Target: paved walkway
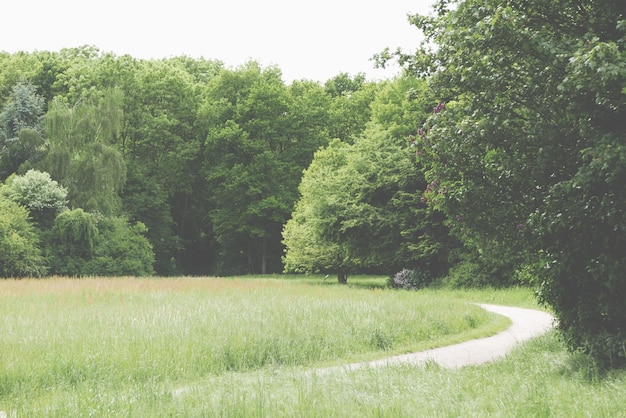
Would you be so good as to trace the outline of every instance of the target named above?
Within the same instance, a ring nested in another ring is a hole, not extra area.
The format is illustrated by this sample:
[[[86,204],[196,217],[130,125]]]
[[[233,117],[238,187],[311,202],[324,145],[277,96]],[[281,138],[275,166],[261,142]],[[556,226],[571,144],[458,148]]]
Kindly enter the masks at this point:
[[[402,363],[421,364],[431,360],[446,368],[457,368],[470,365],[476,365],[491,361],[504,356],[517,344],[547,332],[553,327],[554,319],[549,313],[528,309],[495,305],[479,304],[483,309],[511,318],[512,324],[508,329],[493,336],[416,353],[400,355],[373,361],[349,364],[316,370],[312,373],[323,374],[335,371],[346,371],[371,367],[377,367]]]

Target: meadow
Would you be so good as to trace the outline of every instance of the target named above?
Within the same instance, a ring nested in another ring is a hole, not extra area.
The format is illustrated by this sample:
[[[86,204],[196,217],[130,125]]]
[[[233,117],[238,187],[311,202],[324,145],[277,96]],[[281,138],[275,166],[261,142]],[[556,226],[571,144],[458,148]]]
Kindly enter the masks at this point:
[[[20,280],[0,280],[0,314],[2,318],[0,346],[0,411],[16,417],[146,416],[215,417],[355,417],[482,416],[626,416],[621,400],[626,390],[625,373],[601,374],[582,358],[565,352],[553,332],[523,345],[505,359],[486,365],[446,371],[433,364],[419,367],[405,365],[319,375],[309,373],[316,368],[422,350],[493,334],[509,326],[508,319],[483,311],[470,302],[496,303],[537,308],[529,289],[462,291],[443,290],[397,291],[384,288],[385,278],[365,277],[352,279],[349,287],[318,278],[276,277],[260,278],[176,278],[164,279],[112,278]]]

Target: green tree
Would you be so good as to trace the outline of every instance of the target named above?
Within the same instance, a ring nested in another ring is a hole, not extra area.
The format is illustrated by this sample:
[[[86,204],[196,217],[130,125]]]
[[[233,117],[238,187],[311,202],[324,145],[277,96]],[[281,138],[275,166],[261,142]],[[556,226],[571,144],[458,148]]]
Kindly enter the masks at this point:
[[[360,73],[353,77],[346,73],[342,73],[325,82],[325,89],[332,99],[329,109],[330,120],[329,123],[329,134],[331,138],[338,138],[346,142],[350,142],[362,133],[371,117],[370,103],[374,100],[378,87],[377,83],[371,82],[367,82],[364,74]]]
[[[155,257],[154,271],[159,275],[174,275],[180,273],[180,266],[175,259],[175,255],[183,248],[179,238],[175,233],[176,229],[170,210],[167,193],[155,177],[141,174],[136,166],[130,166],[122,195],[124,212],[129,214],[130,222],[134,223],[141,222],[147,227],[145,235],[152,244]]]
[[[20,131],[25,128],[30,128],[41,132],[42,121],[44,113],[44,101],[43,97],[37,94],[35,86],[29,83],[20,82],[13,87],[9,101],[0,115],[0,125],[5,139],[16,139]]]
[[[159,274],[204,274],[209,272],[204,265],[208,257],[205,252],[213,244],[205,230],[199,226],[206,214],[204,178],[199,174],[203,154],[201,150],[206,135],[199,135],[195,126],[199,101],[207,83],[221,68],[221,63],[207,60],[181,57],[159,60],[137,60],[129,56],[116,56],[88,46],[66,49],[51,56],[39,56],[46,70],[36,81],[44,87],[45,95],[69,104],[83,102],[97,105],[113,91],[121,93],[118,105],[122,112],[116,133],[105,144],[124,157],[124,164],[129,171],[122,195],[121,205],[131,219],[144,222],[148,227],[148,235],[158,259],[156,267]],[[142,201],[159,215],[152,215],[140,205]],[[147,202],[158,195],[160,200]],[[117,200],[115,208],[119,209],[120,204]]]
[[[98,233],[95,239],[93,251],[90,258],[86,261],[81,275],[130,276],[148,276],[153,274],[154,254],[149,240],[145,236],[146,226],[139,222],[131,226],[127,219],[118,217],[106,217],[98,219],[97,225]]]
[[[113,146],[119,133],[122,112],[120,106],[122,97],[120,92],[113,90],[95,102],[86,99],[69,106],[60,99],[53,100],[46,116],[46,125],[50,146],[48,154],[37,166],[47,172],[68,190],[70,206],[82,208],[89,211],[97,211],[107,216],[118,213],[121,207],[119,195],[126,178],[126,167],[122,154]]]
[[[369,128],[359,127],[364,132],[349,145],[342,141],[335,141],[327,148],[317,153],[311,165],[306,171],[299,189],[301,196],[283,232],[286,249],[284,260],[286,271],[337,271],[339,282],[345,282],[349,271],[373,271],[392,273],[402,268],[421,268],[432,277],[442,274],[447,268],[448,243],[444,244],[448,233],[441,214],[427,209],[416,192],[425,187],[422,170],[414,163],[414,150],[408,150],[409,134],[414,133],[417,122],[426,118],[426,83],[410,76],[377,85],[375,95],[367,101],[372,114]],[[336,97],[350,94],[363,87],[364,77],[353,79],[345,75],[329,81],[325,89]]]
[[[430,114],[432,109],[433,95],[426,80],[409,75],[396,77],[394,80],[381,82],[376,94],[370,105],[372,122],[383,127],[396,142],[403,145],[411,144],[411,137],[415,135],[417,127],[423,123]]]
[[[588,353],[605,365],[625,364],[626,321],[626,258],[621,250],[626,242],[624,208],[626,104],[625,4],[617,1],[568,1],[477,0],[460,2],[452,9],[445,0],[437,3],[438,14],[432,17],[414,16],[411,21],[425,31],[427,42],[416,55],[400,55],[407,69],[430,75],[432,88],[441,101],[429,122],[416,134],[418,149],[428,167],[431,187],[424,197],[448,214],[457,232],[490,257],[510,260],[514,264],[535,263],[540,299],[554,308],[560,329],[570,348]]]
[[[219,64],[200,60],[195,66],[186,58],[176,58],[171,60],[143,61],[138,64],[135,76],[130,81],[127,88],[123,134],[124,154],[134,178],[148,178],[166,195],[163,203],[173,222],[169,223],[170,231],[154,224],[145,211],[131,213],[131,217],[145,223],[149,228],[149,235],[160,260],[157,266],[159,273],[164,273],[163,268],[172,268],[187,274],[207,274],[212,256],[213,239],[206,226],[206,215],[209,210],[206,201],[208,191],[202,171],[206,131],[198,112],[207,83],[214,75]],[[148,189],[141,189],[146,199],[153,193]],[[126,205],[127,209],[140,207],[132,202]],[[172,267],[172,259],[177,262]]]
[[[12,176],[7,180],[6,184],[2,189],[3,194],[20,205],[27,208],[31,217],[40,228],[49,228],[57,215],[66,208],[67,203],[67,190],[52,179],[48,173],[36,171],[31,169],[23,175]]]
[[[51,273],[56,274],[80,277],[85,276],[120,276],[127,275],[144,276],[153,274],[154,256],[151,245],[144,235],[146,231],[144,225],[140,223],[131,225],[126,218],[112,217],[104,217],[86,212],[81,209],[75,209],[62,212],[56,219],[51,232],[47,251],[51,264]]]
[[[283,151],[289,154],[285,157],[294,164],[297,170],[301,170],[309,166],[315,151],[329,143],[331,118],[330,109],[332,102],[332,97],[326,92],[325,88],[314,82],[308,81],[295,81],[288,87],[289,99],[289,108],[285,116],[285,133],[292,142],[298,146],[285,147]]]
[[[349,257],[346,243],[338,239],[337,228],[328,224],[337,220],[335,211],[341,204],[337,196],[341,186],[339,170],[347,164],[347,144],[335,139],[326,147],[316,152],[310,166],[305,170],[299,188],[301,197],[296,204],[291,218],[286,222],[283,232],[283,241],[286,248],[283,260],[286,272],[303,272],[336,271],[339,283],[346,284],[348,277],[348,273],[356,267],[356,261]]]
[[[94,215],[86,212],[79,208],[62,212],[56,218],[49,237],[47,241],[48,247],[46,252],[51,265],[51,273],[72,276],[78,276],[82,275],[84,263],[92,256],[96,237],[98,232]]]
[[[290,91],[284,84],[279,70],[272,67],[264,69],[252,62],[236,70],[224,70],[210,85],[205,105],[201,108],[200,117],[207,130],[205,170],[210,192],[208,198],[210,207],[209,218],[212,230],[220,247],[221,262],[229,272],[274,272],[282,270],[281,259],[282,250],[281,237],[282,226],[289,217],[297,196],[297,188],[302,170],[309,163],[313,152],[325,138],[322,131],[314,133],[317,124],[310,119],[298,120],[298,116],[314,114],[311,104],[325,100],[311,85],[300,84]]]
[[[369,127],[351,146],[336,139],[326,148],[317,152],[312,163],[305,173],[300,186],[301,197],[296,206],[293,215],[284,228],[284,242],[287,248],[284,259],[286,271],[338,271],[338,282],[345,283],[349,271],[373,271],[391,274],[405,267],[422,270],[432,278],[447,270],[447,229],[440,214],[430,211],[420,200],[418,191],[426,187],[420,169],[416,164],[413,152],[375,123]]]
[[[38,245],[38,237],[34,227],[28,222],[28,210],[14,202],[0,193],[0,257],[2,261],[0,265],[0,277],[12,277],[43,276],[47,271],[45,263]]]
[[[35,86],[29,83],[20,82],[13,87],[9,100],[0,115],[0,178],[5,179],[10,175],[18,171],[19,167],[27,161],[36,162],[45,154],[45,145],[42,136],[42,125],[45,104],[43,97],[37,94]]]
[[[10,54],[5,52],[0,52],[0,109],[4,107],[10,99],[13,89],[17,84],[30,81],[34,84],[38,84],[32,80],[41,72],[42,66],[35,55],[24,52],[19,52],[14,54]]]
[[[378,125],[372,124],[352,146],[345,171],[343,184],[346,189],[345,210],[338,215],[342,218],[341,230],[348,238],[350,253],[357,257],[364,268],[375,268],[382,273],[391,274],[403,268],[419,269],[432,279],[447,271],[449,250],[456,245],[456,241],[450,238],[441,212],[430,210],[420,198],[419,191],[427,187],[422,168],[415,160],[413,150],[407,147],[404,138],[395,138]]]

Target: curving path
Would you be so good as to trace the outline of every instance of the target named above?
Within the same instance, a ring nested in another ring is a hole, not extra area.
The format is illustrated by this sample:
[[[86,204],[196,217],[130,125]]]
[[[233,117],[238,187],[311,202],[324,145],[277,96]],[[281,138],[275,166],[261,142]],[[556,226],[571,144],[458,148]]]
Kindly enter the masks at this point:
[[[479,304],[482,308],[494,313],[506,316],[513,322],[508,329],[493,336],[420,352],[395,356],[373,361],[350,364],[308,371],[308,375],[315,374],[320,375],[338,371],[346,371],[404,363],[419,365],[432,360],[444,368],[458,368],[470,365],[476,365],[488,362],[504,356],[517,344],[543,334],[551,329],[554,324],[553,316],[545,312],[530,309],[484,304]],[[187,392],[191,387],[176,388],[171,392],[175,396],[180,396]],[[3,417],[0,410],[0,418]]]
[[[503,315],[511,319],[512,324],[508,329],[493,336],[420,352],[395,356],[373,361],[349,364],[316,370],[314,373],[323,374],[334,371],[346,371],[372,367],[377,367],[402,363],[421,364],[432,360],[444,368],[457,368],[472,365],[476,365],[491,361],[504,356],[515,346],[522,342],[545,333],[553,327],[554,323],[553,316],[545,312],[530,309],[484,304],[478,304],[484,309],[497,314]]]

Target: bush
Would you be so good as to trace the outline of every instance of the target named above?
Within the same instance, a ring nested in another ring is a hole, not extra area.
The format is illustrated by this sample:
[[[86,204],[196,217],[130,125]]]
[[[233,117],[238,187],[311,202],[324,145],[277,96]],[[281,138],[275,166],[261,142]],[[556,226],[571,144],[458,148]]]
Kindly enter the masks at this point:
[[[97,225],[98,231],[92,256],[84,266],[84,274],[89,275],[97,275],[120,276],[130,275],[135,276],[148,276],[153,274],[154,255],[152,246],[145,236],[147,229],[142,223],[130,224],[126,218],[112,217],[106,217],[99,220]]]
[[[615,254],[600,254],[604,249],[598,245],[598,249],[588,248],[572,256],[567,262],[559,261],[549,264],[549,268],[544,266],[542,280],[537,292],[540,302],[553,308],[558,324],[558,328],[563,339],[571,351],[584,353],[590,356],[597,365],[602,368],[626,367],[626,306],[625,302],[626,288],[626,277],[623,272],[626,265],[626,257]],[[623,251],[624,246],[616,246],[614,252]],[[571,255],[562,250],[562,259]],[[583,236],[589,237],[591,233]]]
[[[23,175],[18,175],[12,176],[7,180],[6,185],[3,189],[3,193],[12,200],[28,209],[32,220],[40,227],[47,227],[51,225],[59,212],[66,208],[67,202],[67,190],[52,179],[49,173],[31,169]]]
[[[464,289],[465,288],[479,288],[491,286],[494,282],[493,277],[490,277],[479,264],[469,261],[464,261],[451,268],[447,277],[442,280],[443,284],[447,287]]]
[[[413,270],[403,269],[389,279],[389,286],[396,289],[418,290],[427,286],[432,280],[431,276],[427,271],[418,269]]]
[[[446,287],[463,289],[470,288],[483,288],[488,287],[501,288],[522,284],[522,278],[527,278],[519,272],[515,270],[513,266],[506,262],[501,262],[494,259],[476,258],[472,258],[467,260],[461,261],[450,269],[448,275],[441,280],[441,284]]]
[[[6,198],[0,193],[0,277],[11,277],[40,276],[46,274],[46,267],[38,245],[38,237],[33,227],[28,221],[28,211],[23,207]]]
[[[154,254],[151,245],[145,236],[146,228],[142,223],[131,225],[126,218],[104,217],[85,212],[81,208],[61,213],[56,219],[51,235],[50,248],[53,274],[76,276],[122,276],[126,275],[145,276],[153,274]]]

